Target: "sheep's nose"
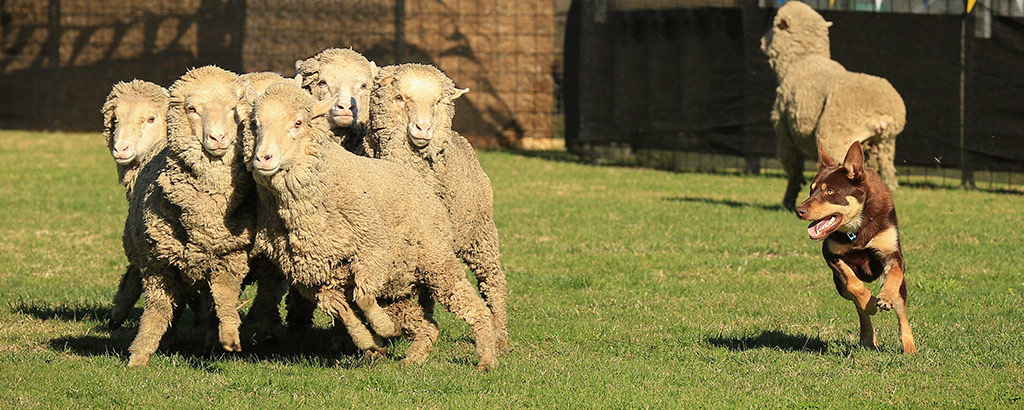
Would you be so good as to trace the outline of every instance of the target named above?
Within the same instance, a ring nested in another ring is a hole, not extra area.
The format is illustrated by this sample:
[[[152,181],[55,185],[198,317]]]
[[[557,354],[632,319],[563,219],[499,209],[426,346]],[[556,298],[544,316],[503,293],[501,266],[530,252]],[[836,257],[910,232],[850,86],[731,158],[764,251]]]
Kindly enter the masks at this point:
[[[352,100],[347,98],[345,99],[339,99],[336,104],[336,107],[341,110],[350,110],[352,109],[354,104],[350,101]]]
[[[267,153],[260,156],[258,157],[263,161],[267,161],[271,160],[274,156],[273,154]]]
[[[208,138],[212,141],[221,145],[224,141],[227,133],[221,132],[214,133],[212,132],[208,134]]]
[[[431,128],[431,123],[426,121],[420,121],[416,123],[415,124],[415,129],[419,131],[425,132],[429,132]]]
[[[119,144],[115,144],[114,148],[113,148],[115,152],[124,152],[129,150],[131,148],[125,143],[117,143]]]
[[[807,207],[801,206],[797,208],[796,207],[796,212],[800,217],[804,217],[808,211]]]

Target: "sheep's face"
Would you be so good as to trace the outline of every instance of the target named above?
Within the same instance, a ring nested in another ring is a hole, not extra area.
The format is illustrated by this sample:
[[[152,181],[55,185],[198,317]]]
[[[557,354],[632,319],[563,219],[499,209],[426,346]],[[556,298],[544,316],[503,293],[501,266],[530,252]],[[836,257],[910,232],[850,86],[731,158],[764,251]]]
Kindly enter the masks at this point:
[[[292,101],[282,101],[271,98],[265,98],[255,103],[254,112],[256,146],[252,160],[253,168],[258,174],[269,177],[283,170],[288,171],[298,158],[305,153],[305,147],[313,142],[310,136],[312,119],[329,111],[332,101],[323,100],[311,107],[296,108]]]
[[[211,88],[204,88],[202,92],[186,96],[182,107],[194,136],[201,139],[204,150],[213,157],[221,157],[234,145],[240,119],[235,108],[239,99],[234,88],[227,88],[218,92],[210,92]]]
[[[147,98],[128,98],[122,97],[114,109],[112,119],[113,125],[112,136],[110,143],[111,154],[117,164],[122,165],[128,165],[140,158],[146,156],[159,139],[165,138],[166,132],[166,104],[160,104]]]
[[[772,59],[785,55],[797,56],[824,53],[827,57],[829,50],[828,29],[833,23],[825,21],[823,17],[806,4],[799,2],[788,2],[779,9],[773,21],[773,26],[761,39],[761,50]]]
[[[353,62],[323,64],[321,68],[316,82],[310,85],[310,90],[314,97],[320,100],[331,99],[334,103],[328,113],[328,119],[333,127],[349,127],[355,124],[365,124],[368,119],[368,108],[370,93],[369,87],[372,83],[376,66],[371,61],[370,65]]]
[[[423,148],[429,145],[433,138],[437,119],[435,115],[442,104],[452,104],[455,99],[468,91],[468,89],[456,89],[445,85],[435,76],[428,73],[413,72],[399,78],[389,77],[382,80],[382,86],[393,88],[391,95],[391,102],[394,106],[393,112],[399,113],[397,120],[401,120],[404,113],[405,125],[410,144],[416,148]]]

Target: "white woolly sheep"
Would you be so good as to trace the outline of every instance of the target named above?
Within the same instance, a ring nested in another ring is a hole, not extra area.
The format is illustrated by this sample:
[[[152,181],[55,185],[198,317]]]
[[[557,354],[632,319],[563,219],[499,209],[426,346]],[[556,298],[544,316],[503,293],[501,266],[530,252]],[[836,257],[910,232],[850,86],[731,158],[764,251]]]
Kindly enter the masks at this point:
[[[492,315],[466,278],[452,248],[452,231],[443,207],[421,178],[402,165],[357,156],[330,142],[330,130],[325,116],[334,102],[329,100],[317,102],[309,93],[288,84],[275,84],[255,100],[253,115],[256,142],[251,164],[261,191],[273,196],[280,217],[258,228],[254,250],[268,255],[277,262],[294,286],[334,318],[341,320],[359,349],[376,350],[380,344],[355,314],[349,302],[354,299],[378,334],[388,336],[395,324],[386,307],[374,318],[378,298],[401,301],[413,295],[414,289],[424,289],[456,315],[469,323],[475,334],[480,369],[496,367],[495,339]],[[419,312],[412,315],[422,318],[426,314]]]
[[[480,165],[473,148],[466,139],[452,129],[454,101],[469,90],[456,88],[453,81],[434,66],[416,64],[382,67],[370,100],[371,114],[370,131],[365,139],[364,150],[374,157],[411,166],[428,184],[445,206],[453,227],[456,255],[466,262],[477,278],[481,292],[493,315],[500,350],[508,348],[508,328],[506,308],[508,295],[508,285],[500,261],[499,238],[493,215],[493,193],[490,181]]]
[[[329,48],[322,51],[309,59],[296,61],[297,74],[302,77],[302,86],[319,100],[330,99],[335,101],[328,116],[334,135],[347,150],[359,154],[369,117],[368,105],[370,89],[377,71],[377,65],[352,49]]]
[[[870,75],[850,72],[831,58],[828,31],[831,24],[809,6],[792,0],[781,7],[774,19],[774,25],[762,40],[762,48],[768,56],[779,82],[771,117],[778,139],[778,154],[788,177],[788,183],[782,204],[788,209],[795,210],[795,201],[802,184],[804,159],[816,159],[818,143],[833,157],[841,158],[854,140],[863,143],[868,166],[878,171],[883,181],[893,190],[897,187],[894,163],[896,136],[904,129],[906,112],[902,98],[887,80]]]
[[[132,249],[125,248],[131,262],[141,268],[146,301],[137,336],[130,347],[129,366],[146,365],[172,319],[172,314],[182,295],[195,289],[209,288],[219,324],[208,336],[208,343],[217,340],[226,351],[241,351],[238,329],[240,324],[237,303],[243,280],[249,271],[249,255],[255,218],[255,186],[242,160],[240,143],[237,139],[239,117],[235,114],[241,88],[236,74],[213,66],[206,66],[189,71],[172,85],[168,115],[167,148],[145,167],[143,174],[155,178],[156,182],[136,190],[130,203],[125,242],[135,244]]]

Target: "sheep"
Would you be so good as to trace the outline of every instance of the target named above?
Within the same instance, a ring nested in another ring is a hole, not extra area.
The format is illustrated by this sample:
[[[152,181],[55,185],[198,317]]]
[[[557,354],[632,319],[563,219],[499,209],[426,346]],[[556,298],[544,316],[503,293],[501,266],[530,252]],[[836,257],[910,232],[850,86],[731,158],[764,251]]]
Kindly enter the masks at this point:
[[[379,331],[384,326],[410,331],[402,322],[401,311],[417,318],[422,326],[431,327],[427,312],[408,311],[408,300],[417,290],[428,292],[474,330],[480,370],[497,366],[493,320],[488,309],[466,278],[452,247],[451,228],[442,205],[419,177],[400,164],[357,156],[330,141],[327,115],[334,101],[318,101],[303,89],[284,83],[272,84],[264,94],[256,96],[248,89],[245,97],[254,101],[251,123],[254,145],[250,163],[262,198],[272,197],[278,218],[260,218],[253,251],[271,256],[302,295],[343,323],[358,348],[369,351],[380,350],[380,342],[355,315],[349,300],[354,300],[378,335],[387,337],[391,331]],[[416,354],[425,357],[436,336],[436,331],[414,339]],[[378,306],[378,298],[396,301],[397,306]]]
[[[129,219],[126,223],[126,251],[132,264],[140,267],[146,301],[137,336],[129,348],[129,367],[146,365],[166,331],[181,296],[194,290],[209,288],[219,326],[208,334],[208,344],[217,340],[225,351],[241,351],[237,302],[243,279],[248,274],[255,210],[255,189],[251,176],[242,163],[241,147],[237,141],[238,118],[235,109],[240,96],[240,83],[235,74],[214,66],[205,66],[188,71],[172,85],[167,120],[167,146],[146,167],[140,176],[156,182],[145,185],[138,184],[129,205]]]
[[[169,100],[169,91],[156,84],[136,79],[128,82],[118,82],[112,88],[101,109],[103,120],[103,129],[102,134],[117,166],[119,182],[126,188],[126,197],[130,200],[138,176],[143,167],[166,146],[166,113]],[[129,264],[121,278],[114,298],[108,326],[113,331],[121,325],[141,294],[141,279],[138,267]]]
[[[792,0],[777,11],[772,29],[761,39],[761,46],[777,76],[779,84],[771,114],[771,120],[778,138],[778,154],[788,178],[783,204],[788,210],[794,210],[796,197],[803,183],[804,159],[816,159],[818,143],[833,157],[841,157],[854,140],[861,142],[865,147],[868,166],[878,171],[883,181],[893,190],[898,186],[894,164],[896,136],[904,129],[906,112],[902,98],[887,80],[866,74],[850,72],[831,58],[828,29],[832,24],[806,4]]]
[[[308,59],[295,61],[296,70],[302,81],[302,86],[317,99],[332,99],[336,103],[330,110],[328,118],[335,136],[347,150],[359,154],[369,117],[368,105],[370,88],[378,70],[377,65],[352,49],[328,48]]]
[[[500,350],[509,349],[506,307],[508,295],[508,285],[500,261],[499,238],[493,215],[493,193],[489,178],[483,170],[470,143],[452,128],[454,101],[470,89],[457,89],[453,81],[436,67],[418,64],[405,64],[382,68],[370,99],[371,119],[370,131],[364,141],[364,151],[376,158],[409,165],[433,188],[435,195],[441,199],[454,228],[456,255],[466,262],[477,278],[481,292],[493,315]]]

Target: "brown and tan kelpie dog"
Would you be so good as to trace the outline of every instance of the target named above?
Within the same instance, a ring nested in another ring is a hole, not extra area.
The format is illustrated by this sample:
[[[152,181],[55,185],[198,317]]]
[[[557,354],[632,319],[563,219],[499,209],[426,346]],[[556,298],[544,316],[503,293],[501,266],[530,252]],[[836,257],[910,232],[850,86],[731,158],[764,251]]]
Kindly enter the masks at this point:
[[[810,197],[795,210],[801,219],[813,221],[806,230],[812,240],[824,240],[822,252],[826,262],[833,272],[834,283],[841,296],[854,302],[860,321],[860,342],[863,347],[876,348],[877,342],[870,318],[880,308],[884,310],[895,310],[898,320],[898,330],[904,354],[917,352],[907,316],[907,289],[904,277],[905,267],[899,239],[896,214],[892,194],[876,172],[864,167],[864,155],[859,142],[853,142],[842,163],[837,163],[819,148],[819,170],[811,185]],[[881,277],[881,288],[876,299],[864,285]]]

